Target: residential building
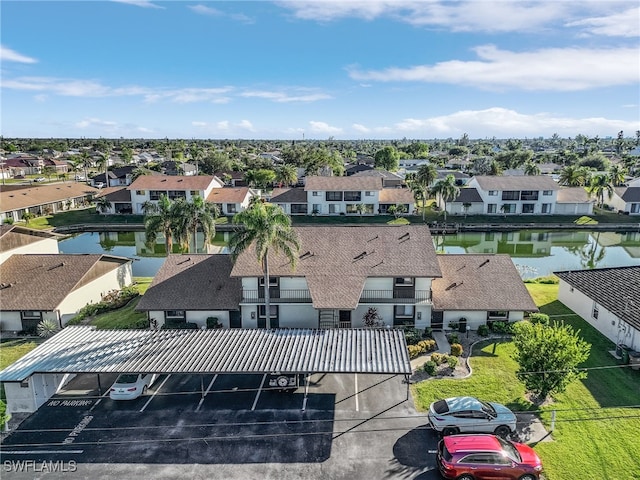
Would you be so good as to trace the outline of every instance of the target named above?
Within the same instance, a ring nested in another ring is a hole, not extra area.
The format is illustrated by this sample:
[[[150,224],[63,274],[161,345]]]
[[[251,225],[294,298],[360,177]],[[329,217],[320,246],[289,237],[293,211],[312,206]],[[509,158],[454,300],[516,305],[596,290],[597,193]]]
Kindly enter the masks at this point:
[[[595,199],[589,195],[584,187],[562,187],[557,193],[557,200],[555,210],[555,214],[562,215],[589,215],[593,214]]]
[[[248,187],[225,187],[223,188],[216,188],[212,189],[206,201],[217,205],[221,214],[231,216],[244,210],[248,207],[252,197],[258,194]]]
[[[94,195],[99,191],[95,188],[81,183],[72,182],[34,186],[12,185],[6,185],[0,186],[0,222],[4,223],[5,221],[16,222],[21,221],[24,213],[28,212],[36,216],[42,216],[86,206],[91,203]]]
[[[362,327],[364,314],[371,308],[375,308],[387,326],[409,325],[424,328],[430,324],[432,303],[431,282],[441,274],[428,226],[294,227],[300,246],[298,263],[293,269],[284,256],[271,253],[269,258],[270,272],[270,327],[334,328],[339,327]],[[264,297],[264,274],[252,248],[239,255],[231,273],[231,278],[239,278],[242,284],[241,325],[245,328],[263,328],[268,325]]]
[[[134,214],[143,214],[144,209],[143,206],[148,202],[157,203],[162,195],[167,196],[170,200],[174,200],[178,198],[183,198],[190,201],[197,196],[207,199],[214,188],[223,188],[223,182],[215,176],[178,176],[156,175],[144,175],[139,177],[130,185],[127,188],[131,193],[132,210]]]
[[[405,187],[404,178],[396,174],[385,170],[379,169],[368,169],[353,173],[352,176],[357,177],[378,177],[382,179],[382,184],[383,188],[400,188]]]
[[[614,209],[621,213],[632,215],[640,215],[640,185],[636,186],[622,187],[615,187],[612,198],[607,201]]]
[[[469,187],[476,189],[482,199],[484,207],[482,213],[498,215],[529,214],[555,214],[558,192],[561,188],[552,178],[542,175],[535,176],[475,176],[469,182]]]
[[[300,187],[295,187],[293,188],[274,188],[271,195],[267,200],[272,203],[276,204],[282,208],[284,212],[290,215],[307,215],[309,212],[307,201],[307,194],[304,188]]]
[[[433,301],[433,312],[430,326],[434,329],[448,328],[450,323],[463,324],[471,329],[475,330],[481,325],[497,321],[511,322],[524,319],[525,313],[538,311],[538,309],[525,286],[510,256],[505,254],[495,255],[473,254],[442,254],[437,256],[442,274],[441,278],[434,279],[432,283]]]
[[[617,345],[622,344],[634,350],[640,351],[640,265],[626,267],[602,268],[587,270],[575,270],[554,272],[560,279],[558,299],[601,333]]]
[[[52,320],[62,328],[80,309],[89,303],[97,303],[109,292],[122,289],[132,283],[131,259],[101,254],[14,254],[0,265],[0,330],[5,331],[28,331],[34,333],[38,323],[43,320]]]
[[[138,303],[136,310],[146,311],[152,324],[161,327],[168,324],[177,329],[191,322],[201,328],[207,326],[207,318],[215,318],[225,328],[237,328],[241,327],[239,306],[242,296],[241,279],[230,277],[233,264],[230,255],[220,254],[183,254],[181,255],[169,255],[154,278],[152,284]]]
[[[14,254],[54,254],[59,253],[58,244],[58,235],[45,231],[35,230],[16,225],[4,224],[0,226],[0,264],[5,261]]]

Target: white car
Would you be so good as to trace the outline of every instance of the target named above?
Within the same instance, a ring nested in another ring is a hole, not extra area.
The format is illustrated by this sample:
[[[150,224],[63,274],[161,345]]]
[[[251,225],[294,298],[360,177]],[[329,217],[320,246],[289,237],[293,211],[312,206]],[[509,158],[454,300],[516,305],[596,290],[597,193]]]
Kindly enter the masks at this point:
[[[34,182],[38,182],[38,183],[47,181],[45,177],[38,177],[34,179]]]
[[[497,403],[481,401],[473,397],[453,397],[433,402],[429,407],[428,418],[430,425],[444,436],[462,433],[494,433],[504,438],[515,432],[517,420],[515,414],[505,406]]]
[[[141,395],[146,394],[148,388],[155,380],[156,375],[152,374],[127,374],[129,373],[120,375],[110,389],[110,398],[114,400],[130,400],[138,398]]]

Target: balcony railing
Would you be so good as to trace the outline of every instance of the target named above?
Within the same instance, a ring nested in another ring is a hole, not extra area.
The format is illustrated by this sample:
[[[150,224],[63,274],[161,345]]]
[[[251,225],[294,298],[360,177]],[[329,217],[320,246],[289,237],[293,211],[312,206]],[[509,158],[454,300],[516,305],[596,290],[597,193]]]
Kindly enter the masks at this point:
[[[412,304],[431,303],[431,292],[428,290],[413,290],[409,292],[389,290],[363,290],[360,299],[360,303]],[[311,296],[309,290],[305,289],[271,289],[270,301],[275,304],[282,303],[311,303]],[[243,290],[242,298],[242,302],[247,303],[264,303],[264,289],[258,289],[256,290]]]

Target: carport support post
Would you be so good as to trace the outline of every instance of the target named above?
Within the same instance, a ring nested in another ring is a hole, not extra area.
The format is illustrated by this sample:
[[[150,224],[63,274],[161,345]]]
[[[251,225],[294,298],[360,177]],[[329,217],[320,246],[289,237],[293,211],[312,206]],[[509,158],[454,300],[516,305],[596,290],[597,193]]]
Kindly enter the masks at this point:
[[[405,401],[408,401],[410,397],[410,376],[406,374],[405,375],[405,382],[407,386],[406,391],[406,396]]]
[[[100,375],[98,372],[97,377],[98,391],[98,395],[100,396],[102,395],[102,391],[100,379]]]
[[[200,376],[201,382],[201,398],[204,398],[205,394],[204,389],[204,375],[201,374]]]

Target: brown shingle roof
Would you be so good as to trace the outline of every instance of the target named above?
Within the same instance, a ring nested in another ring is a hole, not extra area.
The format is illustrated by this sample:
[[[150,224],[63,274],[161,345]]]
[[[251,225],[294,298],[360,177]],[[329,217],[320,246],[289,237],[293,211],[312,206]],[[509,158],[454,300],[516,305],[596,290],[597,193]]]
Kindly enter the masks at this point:
[[[179,176],[157,175],[142,175],[135,180],[131,185],[127,187],[130,190],[201,190],[206,190],[213,183],[214,185],[221,186],[215,176]]]
[[[87,284],[121,265],[132,261],[126,258],[97,254],[17,254],[12,256],[0,266],[0,277],[5,288],[0,289],[0,308],[5,311],[29,310],[46,311],[52,311],[74,290]]]
[[[443,254],[437,256],[442,272],[442,278],[435,279],[432,283],[432,293],[435,310],[528,311],[534,311],[538,310],[509,255],[463,254]]]
[[[64,201],[70,198],[78,198],[93,195],[99,191],[98,189],[81,183],[68,183],[45,185],[6,191],[1,189],[0,194],[0,209],[4,212],[27,208],[33,206],[37,206],[60,201]]]
[[[353,175],[344,177],[330,176],[314,176],[306,177],[304,191],[365,191],[382,190],[383,186],[382,181],[382,177],[366,177]]]
[[[275,276],[306,276],[314,305],[322,305],[328,308],[353,308],[357,305],[366,277],[439,277],[441,273],[428,227],[417,225],[400,225],[396,226],[323,226],[293,227],[300,244],[299,259],[294,272],[283,255],[270,255],[270,275]],[[261,265],[257,261],[254,249],[250,248],[239,255],[230,275],[240,277],[257,277],[262,275]]]
[[[527,175],[509,176],[500,175],[502,176],[476,176],[474,177],[482,189],[486,191],[491,190],[503,191],[516,190],[559,190],[561,187],[549,176],[541,175],[531,176]]]
[[[229,255],[219,254],[183,254],[168,256],[156,275],[151,285],[139,302],[136,310],[238,310],[242,291],[241,280],[237,278],[230,278],[232,263]]]
[[[55,234],[44,231],[30,229],[16,225],[2,224],[4,225],[0,225],[0,252],[7,252],[23,246],[38,242],[48,238],[59,238]]]
[[[557,203],[580,203],[595,202],[595,199],[590,198],[587,192],[584,187],[563,187],[558,191],[557,198]]]
[[[243,203],[251,193],[249,187],[225,187],[223,188],[214,188],[209,195],[206,200],[212,203]]]
[[[407,204],[411,205],[415,203],[415,199],[410,189],[404,188],[384,188],[380,191],[379,198],[379,203]]]
[[[99,194],[95,195],[96,200],[98,198],[105,197],[111,202],[122,202],[127,203],[131,202],[131,192],[124,186],[120,186],[116,187],[110,187],[102,189]]]
[[[636,328],[640,329],[640,265],[634,266],[606,268],[601,268],[589,270],[575,270],[554,272],[554,274],[564,281]]]

